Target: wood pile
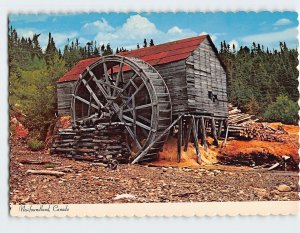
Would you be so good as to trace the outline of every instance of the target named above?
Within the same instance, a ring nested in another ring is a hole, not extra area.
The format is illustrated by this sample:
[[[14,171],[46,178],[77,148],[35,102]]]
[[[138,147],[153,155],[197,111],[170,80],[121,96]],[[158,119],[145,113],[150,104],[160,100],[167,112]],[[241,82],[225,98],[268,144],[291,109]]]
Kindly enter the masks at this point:
[[[117,122],[112,123],[100,123],[92,127],[79,127],[75,129],[71,128],[64,129],[60,129],[58,133],[54,138],[54,142],[50,151],[51,154],[56,154],[65,155],[69,157],[81,160],[86,160],[106,162],[110,160],[116,160],[121,163],[126,163],[129,161],[130,153],[126,146],[125,133],[125,128],[124,124]]]
[[[271,127],[266,124],[268,123],[259,123],[255,116],[243,113],[240,109],[229,104],[228,107],[229,110],[228,125],[229,126],[228,133],[230,137],[249,139],[256,139],[264,141],[279,142],[284,142],[287,138],[283,135],[287,135],[287,133],[281,126],[276,129]]]
[[[218,160],[220,164],[227,165],[244,166],[248,166],[253,167],[258,169],[263,168],[267,168],[267,170],[273,170],[271,169],[280,170],[297,170],[299,169],[298,164],[292,157],[288,156],[277,156],[270,153],[251,152],[253,153],[241,153],[237,155],[233,156],[226,154],[226,153],[218,156]]]

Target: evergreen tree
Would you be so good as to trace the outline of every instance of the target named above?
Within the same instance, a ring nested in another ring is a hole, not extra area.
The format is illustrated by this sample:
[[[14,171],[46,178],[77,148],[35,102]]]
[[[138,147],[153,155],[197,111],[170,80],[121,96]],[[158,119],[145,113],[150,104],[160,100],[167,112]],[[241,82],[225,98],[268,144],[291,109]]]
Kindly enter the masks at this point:
[[[153,39],[151,39],[149,45],[150,46],[154,46],[154,42]]]
[[[49,33],[48,38],[48,42],[45,52],[45,57],[47,64],[50,64],[51,60],[55,57],[54,56],[58,54],[58,51],[55,45],[54,39],[53,38],[50,32]]]
[[[102,44],[101,49],[101,55],[103,55],[105,51],[105,46],[106,45]]]
[[[38,57],[41,58],[42,58],[43,55],[42,50],[39,43],[38,39],[40,35],[41,34],[34,34],[33,37],[32,41],[33,49],[33,55]]]
[[[147,41],[148,40],[144,39],[143,46],[144,48],[147,47]]]

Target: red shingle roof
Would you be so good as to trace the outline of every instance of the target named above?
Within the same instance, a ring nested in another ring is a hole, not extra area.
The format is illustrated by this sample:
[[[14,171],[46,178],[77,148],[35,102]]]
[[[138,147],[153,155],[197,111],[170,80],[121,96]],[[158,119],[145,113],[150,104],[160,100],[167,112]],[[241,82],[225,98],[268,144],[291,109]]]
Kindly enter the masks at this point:
[[[129,57],[133,57],[141,59],[145,61],[154,66],[185,59],[192,54],[192,53],[203,41],[208,35],[202,35],[196,37],[188,38],[166,43],[144,48],[142,48],[125,52],[118,53],[118,55]],[[74,67],[57,81],[58,82],[74,81],[78,79],[79,75],[84,71],[86,67],[90,65],[100,59],[100,56],[95,58],[91,58],[79,61]]]

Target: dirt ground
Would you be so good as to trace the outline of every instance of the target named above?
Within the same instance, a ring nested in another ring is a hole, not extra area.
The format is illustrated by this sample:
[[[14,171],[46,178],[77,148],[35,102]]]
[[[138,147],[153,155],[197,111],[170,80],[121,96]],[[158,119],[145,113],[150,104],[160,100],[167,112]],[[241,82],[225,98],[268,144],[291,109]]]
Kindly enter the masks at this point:
[[[242,167],[215,165],[199,165],[186,167],[183,161],[180,167],[174,167],[169,164],[161,162],[157,164],[139,165],[120,165],[117,169],[113,170],[86,162],[73,160],[66,158],[51,156],[48,151],[33,152],[28,150],[21,142],[14,142],[11,148],[10,161],[10,204],[49,204],[60,203],[73,204],[80,203],[85,204],[131,202],[193,202],[216,201],[276,201],[299,200],[298,172],[256,170],[248,167]],[[65,172],[62,176],[36,175],[26,173],[28,169],[41,170],[39,169]],[[22,160],[30,160],[47,162],[43,165],[27,164]],[[188,161],[194,161],[192,156],[187,160],[183,160],[189,165]]]

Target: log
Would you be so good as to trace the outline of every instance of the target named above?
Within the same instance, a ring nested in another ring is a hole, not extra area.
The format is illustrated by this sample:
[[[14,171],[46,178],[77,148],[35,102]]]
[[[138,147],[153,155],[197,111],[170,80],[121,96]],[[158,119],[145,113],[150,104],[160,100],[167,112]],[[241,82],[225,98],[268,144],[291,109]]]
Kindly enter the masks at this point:
[[[53,164],[58,165],[61,163],[48,161],[44,161],[28,160],[20,160],[19,162],[23,164],[31,164],[38,165]]]
[[[59,177],[64,175],[66,173],[57,171],[45,170],[27,170],[26,173],[27,174],[43,175],[49,175]]]

